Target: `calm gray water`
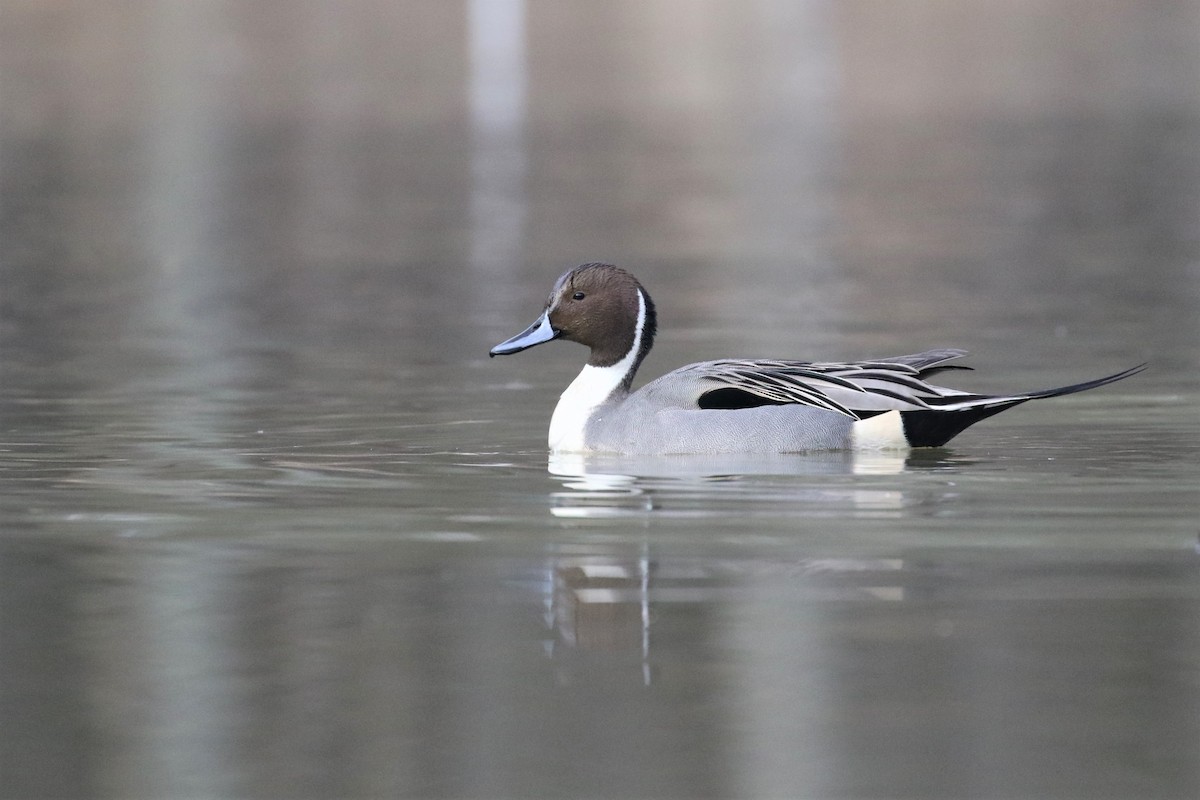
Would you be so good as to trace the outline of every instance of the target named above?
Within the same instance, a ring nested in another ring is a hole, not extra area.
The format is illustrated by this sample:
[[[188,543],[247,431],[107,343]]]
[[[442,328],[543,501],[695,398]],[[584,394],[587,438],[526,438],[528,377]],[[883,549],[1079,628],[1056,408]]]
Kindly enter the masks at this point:
[[[967,797],[1192,798],[1200,788],[1200,4],[1002,4],[762,2],[176,3],[5,3],[0,20],[0,797]],[[768,458],[548,459],[543,442],[552,406],[585,354],[567,343],[489,361],[487,348],[529,324],[561,269],[602,258],[636,270],[658,302],[662,332],[647,375],[713,356],[849,359],[960,345],[974,354],[957,385],[997,393],[1076,382],[1150,360],[1147,373],[1092,393],[1021,407],[971,429],[946,449],[904,454],[811,454]]]

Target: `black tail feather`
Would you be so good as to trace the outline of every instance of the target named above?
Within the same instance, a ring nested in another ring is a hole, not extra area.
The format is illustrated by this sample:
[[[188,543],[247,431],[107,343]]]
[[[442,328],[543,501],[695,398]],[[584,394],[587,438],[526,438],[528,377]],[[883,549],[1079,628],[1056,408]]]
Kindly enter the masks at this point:
[[[1092,389],[1118,381],[1141,372],[1148,367],[1149,363],[1144,363],[1114,374],[1093,380],[1067,386],[1020,394],[1020,399],[1039,399],[1067,395]],[[1002,400],[1006,398],[996,398]]]
[[[969,405],[943,410],[925,410],[901,411],[901,417],[905,436],[911,447],[939,447],[975,423],[1027,401],[1067,395],[1103,386],[1136,374],[1147,368],[1148,364],[1142,364],[1118,373],[1078,384],[1031,392],[1005,397],[994,397],[980,396],[972,398]],[[940,398],[946,405],[963,403],[962,395]]]

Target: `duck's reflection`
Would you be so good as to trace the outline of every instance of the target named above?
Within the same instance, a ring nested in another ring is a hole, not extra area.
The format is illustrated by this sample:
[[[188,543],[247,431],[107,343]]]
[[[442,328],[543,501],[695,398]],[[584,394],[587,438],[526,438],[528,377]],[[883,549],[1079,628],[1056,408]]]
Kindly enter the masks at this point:
[[[756,455],[623,456],[570,454],[550,454],[547,471],[561,481],[563,490],[551,493],[551,514],[563,518],[595,518],[663,512],[665,496],[677,500],[676,509],[686,504],[687,498],[701,493],[711,501],[715,492],[724,492],[730,502],[753,501],[762,509],[777,501],[793,505],[808,498],[827,507],[874,513],[901,510],[906,506],[902,485],[892,482],[881,484],[837,480],[843,478],[895,476],[910,470],[938,469],[951,461],[947,453],[914,455],[904,451],[879,450],[866,452],[838,451],[797,454]]]
[[[893,450],[761,456],[622,457],[603,455],[550,455],[547,471],[561,482],[561,489],[551,493],[551,514],[564,519],[645,518],[647,514],[708,516],[743,512],[748,504],[756,514],[803,514],[806,507],[816,518],[830,515],[899,516],[926,506],[928,483],[889,478],[910,471],[929,471],[946,467],[954,458],[946,452],[912,454]],[[604,554],[557,553],[548,559],[544,584],[548,655],[558,655],[558,649],[640,652],[643,682],[651,683],[652,610],[666,603],[732,602],[751,570],[758,581],[765,572],[785,571],[788,584],[824,598],[896,601],[905,600],[903,587],[895,578],[905,568],[902,559],[809,559],[792,563],[707,560],[690,567],[673,562],[665,567],[651,558],[646,542],[635,553],[628,543]]]
[[[783,561],[768,559],[706,558],[694,560],[652,557],[645,543],[637,553],[617,547],[607,554],[553,555],[547,560],[543,586],[544,618],[548,634],[544,641],[546,656],[561,663],[565,675],[578,666],[580,650],[637,657],[643,685],[651,685],[655,673],[652,646],[657,624],[678,624],[680,606],[711,608],[739,608],[758,597],[763,583],[785,590],[790,597],[813,601],[898,603],[908,600],[904,577],[907,566],[903,558],[811,558]]]
[[[652,563],[645,550],[636,558],[617,558],[591,557],[554,559],[551,566],[552,588],[546,600],[546,619],[555,636],[548,642],[548,654],[552,656],[559,641],[568,647],[607,651],[640,651],[642,680],[647,686],[651,683],[650,654],[650,594]]]

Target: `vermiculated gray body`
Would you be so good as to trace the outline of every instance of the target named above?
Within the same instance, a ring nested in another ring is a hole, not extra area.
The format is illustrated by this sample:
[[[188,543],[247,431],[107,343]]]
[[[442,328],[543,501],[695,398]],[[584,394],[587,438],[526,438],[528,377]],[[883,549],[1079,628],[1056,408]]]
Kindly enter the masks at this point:
[[[787,453],[844,448],[849,440],[854,419],[834,411],[793,405],[770,405],[732,410],[696,408],[695,402],[701,391],[700,381],[681,376],[678,371],[661,377],[633,393],[619,392],[596,409],[587,424],[585,436],[590,451],[646,455],[652,454]]]

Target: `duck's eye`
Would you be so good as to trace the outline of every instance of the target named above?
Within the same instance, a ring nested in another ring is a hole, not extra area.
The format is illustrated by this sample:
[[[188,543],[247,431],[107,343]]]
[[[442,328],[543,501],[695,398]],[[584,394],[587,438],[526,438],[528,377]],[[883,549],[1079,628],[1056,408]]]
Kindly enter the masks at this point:
[[[580,291],[573,292],[572,299],[578,301],[585,299],[585,293]]]

